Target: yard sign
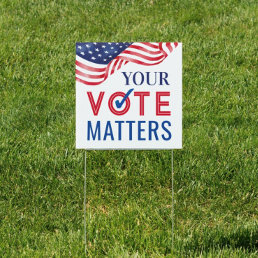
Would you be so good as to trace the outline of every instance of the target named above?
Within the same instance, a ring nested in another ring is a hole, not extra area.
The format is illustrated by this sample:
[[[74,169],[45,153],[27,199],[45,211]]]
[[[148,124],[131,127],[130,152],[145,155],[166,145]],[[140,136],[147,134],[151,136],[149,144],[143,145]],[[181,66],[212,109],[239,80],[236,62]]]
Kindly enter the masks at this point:
[[[132,42],[87,42],[76,44],[76,148],[81,149],[177,149],[182,148],[182,43],[160,42],[156,43],[142,42],[138,43]]]

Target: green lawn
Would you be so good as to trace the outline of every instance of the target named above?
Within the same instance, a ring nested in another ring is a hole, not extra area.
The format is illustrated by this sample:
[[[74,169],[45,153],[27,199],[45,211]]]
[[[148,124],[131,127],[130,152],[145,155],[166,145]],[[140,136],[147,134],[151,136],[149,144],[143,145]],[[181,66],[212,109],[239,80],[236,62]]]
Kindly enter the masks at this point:
[[[56,1],[37,0],[33,1],[0,0],[0,226],[0,257],[78,257],[84,255],[83,209],[84,151],[75,151],[75,42],[81,41],[183,41],[183,150],[174,150],[174,178],[175,202],[174,249],[171,248],[171,151],[87,151],[87,248],[89,256],[94,257],[257,257],[258,234],[257,197],[257,81],[257,1],[235,1],[229,0],[213,1],[125,0],[80,1],[76,0]]]

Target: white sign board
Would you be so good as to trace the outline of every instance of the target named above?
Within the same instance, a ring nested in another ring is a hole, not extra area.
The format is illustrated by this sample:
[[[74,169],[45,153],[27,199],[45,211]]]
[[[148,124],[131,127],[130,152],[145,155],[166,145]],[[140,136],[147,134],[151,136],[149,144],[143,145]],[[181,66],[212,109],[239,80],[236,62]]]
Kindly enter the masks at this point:
[[[155,43],[142,42],[138,43],[128,42],[87,42],[76,44],[76,148],[82,149],[182,149],[182,43],[161,42]]]

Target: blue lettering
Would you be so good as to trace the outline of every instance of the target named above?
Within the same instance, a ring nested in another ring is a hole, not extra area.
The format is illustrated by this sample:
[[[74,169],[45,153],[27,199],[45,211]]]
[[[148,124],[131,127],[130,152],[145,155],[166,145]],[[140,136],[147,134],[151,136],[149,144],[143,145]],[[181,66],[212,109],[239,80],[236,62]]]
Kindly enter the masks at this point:
[[[162,82],[164,80],[166,85],[169,85],[168,80],[167,82],[168,73],[164,72],[160,72],[160,85],[163,85]],[[164,73],[164,78],[163,76]]]
[[[127,121],[125,122],[129,124],[129,139],[131,142],[132,138],[132,124],[136,122],[134,121]]]
[[[87,136],[87,140],[90,140],[90,132],[92,136],[93,141],[94,139],[95,141],[96,135],[98,135],[98,140],[100,140],[100,121],[97,121],[95,131],[93,134],[93,130],[92,126],[91,121],[88,121],[88,127]]]
[[[133,81],[135,85],[142,85],[144,81],[144,77],[142,73],[141,72],[138,72],[134,73],[133,77]],[[136,75],[139,74],[141,75],[141,82],[140,83],[136,83]]]
[[[107,121],[105,132],[103,140],[105,141],[108,135],[109,137],[110,135],[112,142],[114,139],[113,133],[110,121]]]
[[[124,121],[116,121],[114,122],[118,124],[118,140],[121,140],[122,136],[122,128],[121,130],[122,126],[121,126],[123,122],[124,124]]]
[[[145,130],[145,129],[141,127],[142,125],[143,124],[147,122],[145,121],[138,121],[138,139],[139,141],[143,141],[147,139],[146,138],[142,138],[141,133],[146,131]]]
[[[122,73],[125,77],[126,81],[126,85],[129,85],[129,79],[132,73],[131,71],[129,74],[129,76],[127,76],[126,72],[122,72]]]
[[[168,124],[168,126],[171,126],[171,123],[168,121],[163,121],[161,127],[162,125],[163,130],[167,133],[168,136],[166,138],[164,134],[162,134],[162,136],[163,140],[167,141],[171,139],[172,136],[170,131],[168,131],[170,130],[166,128],[165,124]]]
[[[157,80],[157,72],[153,72],[155,73],[155,78],[154,76],[155,80],[151,85],[150,80],[150,72],[146,72],[147,78],[147,84],[151,86],[155,85]]]
[[[149,121],[149,140],[152,140],[152,132],[154,135],[156,140],[159,140],[157,132],[159,126],[158,122],[154,121]],[[154,128],[151,126],[154,125]]]

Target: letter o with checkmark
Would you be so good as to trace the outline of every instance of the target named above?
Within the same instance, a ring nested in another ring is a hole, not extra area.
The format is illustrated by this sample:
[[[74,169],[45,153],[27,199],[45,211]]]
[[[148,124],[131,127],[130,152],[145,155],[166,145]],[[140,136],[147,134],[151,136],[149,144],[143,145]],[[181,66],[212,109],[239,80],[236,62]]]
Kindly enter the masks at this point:
[[[126,94],[123,92],[114,92],[110,97],[108,103],[109,108],[112,113],[118,116],[119,116],[123,115],[127,113],[130,107],[130,101],[129,97],[126,97],[125,99]],[[121,108],[124,102],[125,102],[125,107],[121,110],[117,110],[115,109],[113,104],[114,100],[117,97],[121,97],[123,98],[122,101],[116,100],[115,103],[118,108]]]

